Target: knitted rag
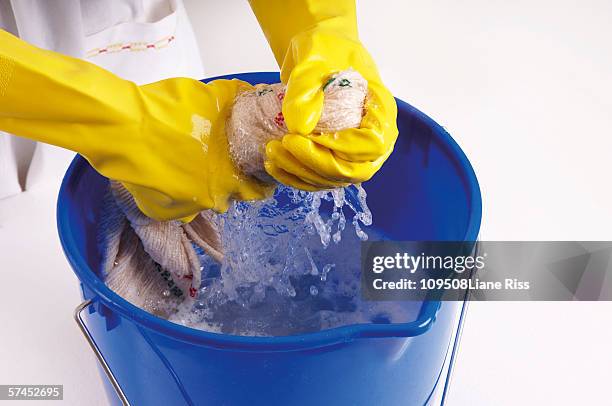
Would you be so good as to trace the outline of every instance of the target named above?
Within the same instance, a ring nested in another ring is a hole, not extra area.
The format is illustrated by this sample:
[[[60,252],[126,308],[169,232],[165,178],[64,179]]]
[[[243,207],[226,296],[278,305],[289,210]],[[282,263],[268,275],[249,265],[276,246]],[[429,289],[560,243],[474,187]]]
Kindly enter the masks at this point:
[[[138,209],[133,198],[120,182],[110,181],[109,190],[104,199],[98,238],[103,254],[102,269],[107,285],[126,300],[150,312],[163,317],[169,316],[176,305],[183,300],[195,298],[201,282],[201,265],[194,244],[200,247],[211,257],[218,262],[222,262],[221,243],[213,213],[204,210],[190,224],[183,224],[178,221],[156,221],[146,216]]]
[[[237,96],[227,124],[227,134],[231,157],[236,166],[244,173],[258,178],[263,181],[270,183],[274,181],[265,171],[264,164],[265,144],[271,140],[280,138],[288,132],[282,112],[282,102],[285,94],[286,86],[280,83],[269,85],[257,85],[254,90],[246,91]],[[314,130],[315,133],[332,133],[348,128],[359,128],[363,115],[364,104],[367,93],[367,81],[356,71],[348,69],[331,77],[323,88],[324,96],[324,102],[322,114],[319,121]]]

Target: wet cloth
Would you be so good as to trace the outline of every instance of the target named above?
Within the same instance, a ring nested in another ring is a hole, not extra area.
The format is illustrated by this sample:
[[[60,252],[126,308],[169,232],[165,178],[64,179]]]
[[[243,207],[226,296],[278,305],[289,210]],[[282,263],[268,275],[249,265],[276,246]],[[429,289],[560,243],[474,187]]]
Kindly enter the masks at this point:
[[[265,146],[268,141],[280,138],[288,132],[282,113],[282,102],[285,94],[286,86],[280,83],[268,85],[257,85],[255,89],[243,92],[237,97],[227,124],[227,135],[230,148],[230,153],[235,164],[244,173],[256,177],[264,181],[273,182],[272,178],[265,172],[264,165]],[[329,78],[323,89],[324,95],[324,105],[321,117],[314,131],[316,133],[333,133],[343,129],[359,127],[363,116],[364,104],[367,92],[367,83],[359,73],[349,68]]]
[[[195,246],[202,248],[206,254],[219,263],[223,260],[220,238],[215,221],[215,214],[209,211],[202,211],[190,224],[184,224],[179,221],[156,221],[144,215],[138,208],[129,192],[118,182],[110,181],[108,191],[102,203],[103,207],[98,232],[98,242],[103,253],[102,270],[107,285],[125,299],[135,305],[160,316],[167,317],[176,305],[186,299],[190,300],[194,299],[201,282],[201,264]]]

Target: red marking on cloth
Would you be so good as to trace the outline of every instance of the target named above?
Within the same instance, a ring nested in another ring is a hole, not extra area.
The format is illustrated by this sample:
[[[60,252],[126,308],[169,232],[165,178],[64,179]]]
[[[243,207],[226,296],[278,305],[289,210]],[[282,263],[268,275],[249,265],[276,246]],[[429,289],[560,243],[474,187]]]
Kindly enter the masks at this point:
[[[147,43],[146,48],[155,48],[155,45],[153,44],[148,44]]]
[[[194,287],[190,287],[189,289],[189,293],[190,297],[195,297],[197,292],[197,291]]]
[[[277,97],[279,101],[283,102],[282,101],[284,100],[285,94],[284,92],[280,92],[282,93],[278,93]]]
[[[285,123],[284,117],[282,112],[280,112],[274,117],[274,121],[277,126],[282,127],[283,127],[284,121]]]
[[[186,279],[192,280],[193,279],[193,275],[184,275],[183,278]]]

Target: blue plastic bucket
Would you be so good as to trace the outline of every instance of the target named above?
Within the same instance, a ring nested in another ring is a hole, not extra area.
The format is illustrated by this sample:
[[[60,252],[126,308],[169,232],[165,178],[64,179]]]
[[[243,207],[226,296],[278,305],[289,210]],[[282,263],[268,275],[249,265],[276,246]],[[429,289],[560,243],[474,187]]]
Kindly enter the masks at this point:
[[[177,405],[186,404],[209,405],[422,405],[428,402],[435,388],[443,384],[442,369],[454,346],[451,339],[457,328],[457,310],[462,303],[425,301],[416,320],[401,324],[358,324],[301,335],[277,337],[244,337],[205,332],[178,325],[156,317],[132,305],[107,288],[99,276],[100,255],[95,238],[100,206],[107,180],[95,172],[83,158],[77,156],[66,173],[58,198],[58,228],[64,251],[81,284],[83,296],[91,305],[82,307],[86,331],[121,390],[132,405]],[[481,197],[476,177],[465,155],[445,130],[431,119],[405,102],[397,99],[399,136],[394,152],[378,174],[365,186],[376,227],[393,240],[476,240],[481,220]],[[280,81],[277,73],[245,73],[231,76],[253,83],[272,83]]]

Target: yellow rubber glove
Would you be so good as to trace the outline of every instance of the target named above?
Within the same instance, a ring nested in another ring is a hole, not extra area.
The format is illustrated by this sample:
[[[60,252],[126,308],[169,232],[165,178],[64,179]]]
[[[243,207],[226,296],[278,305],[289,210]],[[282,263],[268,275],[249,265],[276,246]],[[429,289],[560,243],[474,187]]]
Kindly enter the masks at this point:
[[[231,199],[250,200],[262,198],[271,192],[271,187],[240,174],[230,160],[225,132],[226,119],[237,92],[244,88],[252,88],[247,83],[235,80],[220,80],[207,84],[185,78],[170,79],[142,86],[138,86],[90,63],[34,47],[0,29],[0,130],[73,150],[81,154],[103,175],[122,182],[133,195],[140,209],[148,216],[160,220],[184,218],[205,209],[225,211]]]
[[[281,141],[272,141],[267,145],[265,166],[268,173],[282,183],[306,190],[326,189],[367,180],[379,169],[392,151],[398,132],[396,124],[397,108],[394,98],[383,84],[373,60],[358,39],[355,4],[354,0],[250,0],[251,6],[266,36],[281,70],[281,81],[288,85],[283,104],[283,114],[290,133],[284,136]],[[356,69],[368,82],[368,96],[361,128],[344,130],[337,133],[317,135],[312,132],[321,115],[323,107],[323,88],[331,75],[349,68]]]

